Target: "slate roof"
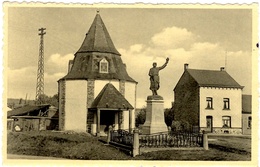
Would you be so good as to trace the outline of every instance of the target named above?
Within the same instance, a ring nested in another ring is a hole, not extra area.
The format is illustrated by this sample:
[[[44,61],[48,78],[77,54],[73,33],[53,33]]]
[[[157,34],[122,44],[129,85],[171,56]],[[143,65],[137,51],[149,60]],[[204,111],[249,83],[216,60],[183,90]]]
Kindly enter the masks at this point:
[[[99,14],[100,13],[97,13],[95,18],[79,50],[78,49],[78,53],[87,52],[94,52],[111,53],[115,54],[120,55],[120,54],[115,47],[108,32],[104,23]]]
[[[226,71],[208,70],[207,70],[188,69],[186,71],[193,77],[200,87],[201,86],[217,87],[226,88],[243,88],[243,86],[239,85]]]
[[[28,105],[18,108],[12,110],[7,112],[7,117],[16,116],[20,116],[25,115],[32,112],[42,110],[46,110],[46,108],[47,108],[51,105],[39,105],[37,106]]]
[[[116,49],[106,28],[99,14],[97,14],[78,52],[76,52],[71,69],[66,76],[60,79],[61,80],[67,79],[72,80],[90,79],[107,80],[122,80],[137,83],[134,79],[129,76],[127,72],[126,67],[121,58],[120,53]],[[99,64],[102,59],[106,59],[108,63],[108,73],[99,73]]]
[[[133,109],[133,107],[125,98],[111,83],[107,83],[95,99],[92,104],[91,108],[101,108],[118,109]]]
[[[249,113],[249,115],[252,111],[252,96],[250,95],[242,95],[242,113]]]

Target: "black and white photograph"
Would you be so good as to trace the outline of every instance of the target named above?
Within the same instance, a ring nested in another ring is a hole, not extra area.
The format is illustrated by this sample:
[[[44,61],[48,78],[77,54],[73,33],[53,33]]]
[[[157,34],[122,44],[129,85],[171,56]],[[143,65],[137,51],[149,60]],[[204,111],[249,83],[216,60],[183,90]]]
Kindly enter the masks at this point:
[[[21,159],[29,163],[33,160],[42,160],[39,165],[54,164],[75,165],[79,162],[86,166],[103,162],[103,165],[134,164],[141,167],[147,162],[151,166],[162,166],[162,161],[166,166],[175,165],[220,165],[221,161],[224,165],[236,165],[257,166],[258,156],[258,3],[246,5],[231,4],[225,5],[179,5],[117,4],[90,5],[86,4],[24,3],[3,3],[4,20],[3,53],[4,78],[3,115],[3,157],[5,162],[16,166]]]

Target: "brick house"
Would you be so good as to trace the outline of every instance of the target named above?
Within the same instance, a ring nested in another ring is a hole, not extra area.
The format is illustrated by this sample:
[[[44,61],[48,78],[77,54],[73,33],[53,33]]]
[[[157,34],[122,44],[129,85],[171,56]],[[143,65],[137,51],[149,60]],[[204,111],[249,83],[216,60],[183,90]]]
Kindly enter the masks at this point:
[[[180,121],[188,122],[192,126],[197,126],[201,130],[214,133],[223,133],[242,134],[242,112],[242,92],[243,86],[239,85],[222,67],[220,70],[207,70],[189,69],[188,64],[184,64],[184,72],[176,85],[174,89],[174,119]]]
[[[79,49],[75,54],[74,59],[69,61],[69,66],[67,75],[62,78],[58,81],[59,99],[59,129],[62,130],[87,131],[97,136],[104,134],[109,125],[114,125],[115,129],[125,129],[130,130],[134,128],[135,122],[135,113],[134,109],[136,104],[136,90],[137,82],[129,76],[126,70],[126,65],[122,62],[121,55],[117,50],[114,45],[102,19],[99,13],[97,13],[93,22],[82,44]]]

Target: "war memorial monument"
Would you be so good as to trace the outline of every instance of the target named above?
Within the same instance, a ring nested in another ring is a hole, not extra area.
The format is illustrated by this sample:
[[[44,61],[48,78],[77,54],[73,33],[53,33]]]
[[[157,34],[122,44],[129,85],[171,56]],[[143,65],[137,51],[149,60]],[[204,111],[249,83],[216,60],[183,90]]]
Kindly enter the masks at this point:
[[[166,61],[161,67],[157,67],[157,63],[153,62],[153,67],[149,70],[150,82],[150,90],[152,91],[152,95],[148,96],[146,103],[147,101],[146,119],[144,124],[142,128],[142,134],[149,134],[161,132],[167,132],[167,127],[164,120],[164,101],[162,96],[158,95],[157,91],[160,87],[160,84],[159,71],[163,69],[167,66],[169,59],[167,57]]]

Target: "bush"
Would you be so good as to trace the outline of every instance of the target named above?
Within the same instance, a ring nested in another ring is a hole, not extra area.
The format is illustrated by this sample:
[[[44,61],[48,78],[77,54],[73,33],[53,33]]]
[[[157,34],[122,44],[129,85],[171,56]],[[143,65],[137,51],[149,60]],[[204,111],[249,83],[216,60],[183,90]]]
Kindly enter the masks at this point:
[[[172,131],[180,131],[181,129],[181,123],[178,121],[173,121],[171,127]]]
[[[146,108],[142,108],[138,114],[137,115],[135,121],[135,126],[138,127],[143,124],[145,123],[146,115]]]
[[[191,125],[186,121],[173,121],[171,127],[172,131],[190,131],[191,129]]]

